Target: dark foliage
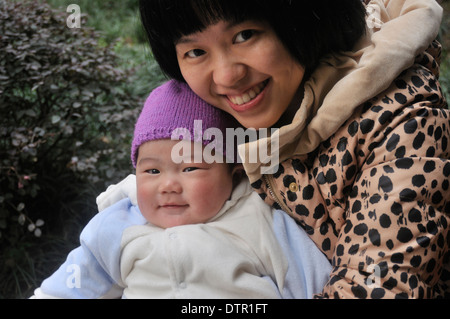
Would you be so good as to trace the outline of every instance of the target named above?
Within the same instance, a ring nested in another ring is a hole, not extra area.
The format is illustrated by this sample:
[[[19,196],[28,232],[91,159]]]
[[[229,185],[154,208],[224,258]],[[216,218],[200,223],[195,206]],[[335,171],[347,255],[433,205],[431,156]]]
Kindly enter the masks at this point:
[[[46,236],[47,232],[76,241],[70,234],[64,234],[63,224],[82,219],[83,224],[95,211],[94,194],[131,173],[132,168],[129,157],[129,146],[135,120],[142,103],[127,90],[128,72],[117,67],[117,60],[112,45],[99,44],[99,36],[92,28],[69,28],[66,22],[69,13],[56,13],[41,1],[14,1],[0,0],[0,271],[3,290],[5,278],[23,282],[25,286],[37,284],[26,280],[36,270],[33,265],[23,267],[23,263],[29,261],[32,248],[39,242],[41,250],[50,239]],[[73,215],[73,207],[79,208],[79,216]],[[0,290],[0,297],[6,293]]]

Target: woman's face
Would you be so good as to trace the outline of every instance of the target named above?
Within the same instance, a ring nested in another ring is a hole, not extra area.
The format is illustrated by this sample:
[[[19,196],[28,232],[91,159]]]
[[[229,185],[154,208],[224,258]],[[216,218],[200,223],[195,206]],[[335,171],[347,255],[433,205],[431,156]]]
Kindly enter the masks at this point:
[[[231,114],[245,127],[258,129],[272,127],[289,107],[298,107],[298,101],[294,99],[303,79],[305,69],[291,55],[278,38],[270,26],[261,22],[247,21],[237,24],[221,21],[216,24],[209,26],[203,31],[184,36],[176,43],[176,49],[178,61],[183,77],[194,92],[207,102]]]

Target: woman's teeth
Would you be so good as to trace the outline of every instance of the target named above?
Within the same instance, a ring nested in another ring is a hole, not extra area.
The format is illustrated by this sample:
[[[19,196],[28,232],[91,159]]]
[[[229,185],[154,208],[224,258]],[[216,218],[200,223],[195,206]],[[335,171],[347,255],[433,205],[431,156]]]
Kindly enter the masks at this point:
[[[261,92],[265,87],[268,81],[264,81],[246,92],[244,94],[237,96],[228,96],[228,97],[233,104],[240,105],[244,104],[249,102],[259,95]]]

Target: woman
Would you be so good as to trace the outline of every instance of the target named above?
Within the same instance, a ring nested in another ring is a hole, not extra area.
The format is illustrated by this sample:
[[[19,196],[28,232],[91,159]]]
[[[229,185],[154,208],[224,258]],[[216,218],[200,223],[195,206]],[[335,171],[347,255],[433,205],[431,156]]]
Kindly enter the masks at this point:
[[[260,141],[241,146],[240,153],[252,185],[267,203],[286,212],[301,225],[334,266],[329,281],[318,298],[429,298],[442,297],[449,293],[449,237],[450,207],[449,112],[437,79],[438,71],[439,45],[434,41],[443,11],[434,0],[371,1],[365,8],[359,0],[331,1],[242,1],[218,0],[190,1],[168,0],[140,0],[141,16],[155,57],[168,76],[186,82],[202,99],[234,116],[245,127],[261,128],[274,127],[281,128],[276,132],[280,164],[275,174],[262,174],[264,164],[244,162],[252,152],[257,152]],[[271,143],[271,136],[263,141]]]

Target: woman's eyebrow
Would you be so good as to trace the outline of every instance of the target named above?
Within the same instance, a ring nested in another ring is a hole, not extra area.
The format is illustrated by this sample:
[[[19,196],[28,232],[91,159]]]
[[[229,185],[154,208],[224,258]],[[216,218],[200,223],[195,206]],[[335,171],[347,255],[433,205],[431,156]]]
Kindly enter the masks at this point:
[[[194,40],[190,35],[186,35],[188,36],[183,36],[178,39],[175,43],[175,45],[180,44],[187,44],[195,42],[195,38]],[[244,23],[241,21],[227,21],[223,29],[223,32],[226,32],[238,25]]]
[[[184,36],[182,37],[175,42],[175,45],[182,44],[187,44],[195,42],[195,40],[187,36]]]

